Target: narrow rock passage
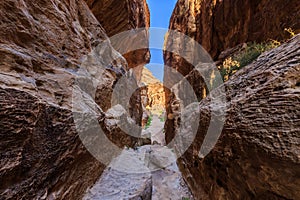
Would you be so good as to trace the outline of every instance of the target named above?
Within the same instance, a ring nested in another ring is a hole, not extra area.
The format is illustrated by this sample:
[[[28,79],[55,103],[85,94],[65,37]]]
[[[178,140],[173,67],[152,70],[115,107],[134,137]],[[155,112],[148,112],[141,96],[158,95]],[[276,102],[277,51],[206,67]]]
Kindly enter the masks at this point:
[[[165,145],[165,140],[163,131],[164,129],[164,122],[159,116],[155,115],[153,115],[151,125],[148,129],[144,129],[142,135],[150,135],[152,144],[153,143],[157,143],[161,145]]]
[[[88,189],[83,199],[88,200],[112,200],[129,199],[133,200],[137,199],[150,200],[148,199],[157,200],[172,200],[193,199],[188,187],[182,178],[182,176],[177,166],[175,154],[169,148],[159,145],[146,145],[135,149],[124,149],[122,153],[107,167],[102,175],[92,188]],[[163,127],[164,123],[158,116],[154,115],[151,126],[144,132],[150,133],[152,142],[155,141],[161,144],[164,142],[164,138]]]

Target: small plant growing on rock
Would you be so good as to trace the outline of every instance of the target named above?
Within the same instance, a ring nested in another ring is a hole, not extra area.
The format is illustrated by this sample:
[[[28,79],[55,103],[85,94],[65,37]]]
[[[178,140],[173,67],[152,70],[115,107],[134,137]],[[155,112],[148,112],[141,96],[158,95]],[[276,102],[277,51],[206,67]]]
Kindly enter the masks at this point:
[[[237,55],[235,59],[240,63],[240,68],[241,68],[251,63],[257,58],[264,52],[270,50],[279,46],[280,44],[280,42],[273,40],[270,41],[266,43],[249,43],[249,44],[245,50],[245,51],[238,55]]]
[[[230,57],[226,59],[225,60],[222,65],[222,66],[219,67],[220,72],[222,77],[223,77],[223,81],[227,81],[232,74],[236,72],[240,67],[240,63],[237,61],[232,59],[232,57]]]
[[[289,33],[291,38],[295,36],[296,35],[295,31],[291,28],[286,28],[283,30]]]
[[[227,81],[229,78],[231,76],[238,70],[250,64],[256,59],[264,52],[272,49],[278,47],[281,43],[275,40],[270,40],[269,42],[263,43],[248,43],[246,49],[240,53],[224,60],[221,66],[217,66],[220,71],[223,81]]]
[[[148,129],[151,125],[153,117],[152,113],[149,117],[145,126],[145,129]]]
[[[166,116],[162,115],[160,116],[159,117],[159,118],[161,122],[165,122],[165,117]]]

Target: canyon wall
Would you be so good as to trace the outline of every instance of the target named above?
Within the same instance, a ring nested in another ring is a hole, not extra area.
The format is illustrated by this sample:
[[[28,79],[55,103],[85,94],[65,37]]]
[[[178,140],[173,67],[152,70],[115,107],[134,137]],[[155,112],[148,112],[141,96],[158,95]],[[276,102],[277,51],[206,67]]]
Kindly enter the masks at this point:
[[[104,29],[83,0],[66,0],[34,1],[28,0],[20,1],[8,0],[0,3],[0,64],[1,68],[0,77],[0,134],[1,138],[0,147],[0,193],[1,199],[80,199],[87,188],[93,184],[102,172],[105,166],[93,157],[87,150],[80,139],[87,136],[78,132],[93,134],[97,134],[96,128],[101,127],[108,139],[120,149],[126,145],[133,146],[137,143],[137,139],[126,134],[115,124],[116,112],[110,109],[113,87],[117,80],[124,76],[134,79],[131,75],[126,73],[130,59],[126,61],[111,45],[106,34],[115,29]],[[137,124],[141,123],[141,108],[138,93],[131,103],[131,115]],[[140,21],[141,16],[148,17],[148,12],[143,10],[146,6],[131,2],[132,9],[141,9],[138,16],[132,14],[134,10],[130,12],[128,21]],[[79,122],[81,117],[88,116],[92,113],[93,120]],[[89,121],[96,121],[97,127],[89,127]],[[109,24],[115,24],[114,16],[110,16]],[[104,150],[98,154],[107,154]],[[121,11],[115,9],[116,14]],[[77,124],[73,122],[77,117]],[[141,63],[147,62],[141,59]]]
[[[300,11],[300,2],[296,0],[229,0],[178,0],[171,18],[169,29],[181,32],[194,39],[206,49],[213,59],[217,59],[220,53],[225,50],[241,43],[253,41],[259,42],[263,42],[270,39],[277,40],[287,39],[291,35],[285,30],[290,28],[296,32],[300,33],[300,23],[299,19]],[[184,70],[188,70],[188,67],[181,64],[187,64],[183,60],[177,61],[170,52],[165,52],[165,63],[169,66],[176,68],[181,66]],[[172,37],[165,42],[168,48],[176,48],[177,44],[181,42],[180,47],[183,52],[189,52],[189,48],[188,44],[184,44],[181,40],[175,41]]]
[[[294,31],[292,34],[300,32],[300,2],[296,0],[287,1],[283,0],[217,0],[178,0],[171,17],[169,27],[170,31],[166,34],[164,48],[169,50],[164,52],[164,62],[166,66],[164,72],[164,82],[170,89],[176,82],[169,67],[174,69],[184,76],[187,76],[199,62],[210,62],[215,61],[219,63],[223,61],[230,53],[228,49],[236,49],[244,43],[251,42],[265,42],[271,40],[282,40],[291,37],[291,33],[284,29],[290,29]],[[172,95],[166,91],[166,110],[168,115],[171,116],[166,122],[166,132],[170,133],[169,139],[173,137],[174,133],[174,114],[170,109],[172,99]],[[198,88],[202,88],[203,82],[194,80],[202,78],[194,74],[195,78],[192,78],[190,73],[189,81],[194,89]],[[207,52],[213,60],[202,59],[201,56],[208,57],[202,50],[197,49],[193,41],[201,45]],[[198,100],[203,99],[199,95]],[[188,58],[190,62],[183,58]],[[182,35],[175,33],[180,32]]]
[[[147,30],[150,25],[150,14],[148,6],[145,0],[132,0],[128,1],[112,0],[85,0],[94,14],[95,16],[106,31],[107,35],[110,37],[114,36],[119,37],[123,37],[121,33],[127,32],[124,39],[115,41],[116,42],[112,41],[112,45],[117,51],[122,52],[126,52],[121,54],[126,58],[129,68],[134,68],[135,73],[138,79],[140,79],[142,69],[145,64],[149,63],[150,59],[150,52],[148,48],[149,44],[149,34]],[[133,31],[140,32],[140,34],[133,34],[126,31]],[[135,46],[139,49],[133,49],[129,46]]]
[[[218,105],[219,102],[213,101],[210,95],[199,103],[200,115],[200,121],[197,134],[192,144],[182,157],[178,160],[178,164],[196,199],[295,199],[299,198],[300,172],[300,161],[299,157],[300,147],[299,139],[300,125],[300,101],[299,97],[300,93],[300,36],[299,34],[285,44],[261,55],[256,61],[237,72],[224,84],[227,102],[222,106]],[[213,118],[213,108],[215,113],[226,111],[226,116],[224,126],[218,141],[210,153],[204,157],[198,155],[201,148],[206,147],[203,143],[207,133],[209,125],[218,123],[219,118]],[[194,115],[190,115],[187,120],[195,122]]]
[[[153,114],[158,114],[164,111],[165,103],[165,98],[164,87],[162,83],[156,78],[155,78],[150,70],[145,67],[144,66],[142,73],[141,82],[140,80],[140,85],[145,85],[147,93],[147,101],[145,105],[152,113]]]
[[[149,117],[150,116],[154,114],[161,116],[165,109],[165,89],[162,82],[155,77],[154,77],[152,73],[148,68],[144,66],[141,73],[141,78],[139,82],[140,89],[139,87],[139,89],[141,94],[143,109],[144,109],[142,123],[142,125],[144,128],[148,121]]]
[[[100,23],[109,37],[113,48],[121,54],[126,60],[128,68],[133,70],[134,76],[138,83],[140,82],[144,65],[150,62],[149,39],[149,34],[148,30],[150,26],[150,12],[146,0],[132,0],[128,1],[112,0],[85,0],[94,15]],[[138,116],[140,118],[145,115],[146,109],[141,107],[142,99],[140,99],[142,90],[137,90],[131,99],[131,101],[139,102],[129,109],[134,112],[134,116]],[[134,102],[131,103],[133,106]]]
[[[179,100],[183,98],[179,94],[184,93],[182,83],[175,80],[169,67],[175,69],[185,77],[194,90],[199,102],[200,115],[200,122],[196,137],[190,148],[177,162],[196,199],[295,199],[299,194],[299,128],[299,89],[299,45],[300,39],[299,35],[281,46],[264,54],[256,61],[238,72],[223,85],[226,89],[227,109],[221,110],[227,113],[224,128],[216,146],[204,159],[198,155],[209,125],[212,108],[218,108],[218,105],[212,105],[208,87],[202,76],[191,64],[210,63],[209,59],[202,61],[195,47],[190,41],[183,37],[170,32],[166,34],[165,48],[178,53],[164,51],[164,59],[166,67],[164,77],[164,84],[174,88],[170,92],[166,92],[166,109],[168,118],[165,124],[166,134],[166,142],[170,143],[179,131],[180,126],[185,126],[182,119]],[[284,30],[290,28],[296,33],[300,31],[299,11],[300,5],[299,1],[265,0],[244,1],[240,0],[217,1],[207,0],[178,0],[172,15],[169,28],[182,33],[198,42],[210,55],[214,61],[218,61],[222,52],[247,42],[265,42],[271,39],[278,40],[286,40],[291,34]],[[187,121],[195,121],[195,115],[191,114]],[[181,88],[181,92],[177,94],[173,92]],[[184,127],[183,130],[188,130],[192,127]],[[190,59],[190,64],[183,57]],[[209,78],[209,74],[204,74]],[[206,71],[203,67],[202,72]]]

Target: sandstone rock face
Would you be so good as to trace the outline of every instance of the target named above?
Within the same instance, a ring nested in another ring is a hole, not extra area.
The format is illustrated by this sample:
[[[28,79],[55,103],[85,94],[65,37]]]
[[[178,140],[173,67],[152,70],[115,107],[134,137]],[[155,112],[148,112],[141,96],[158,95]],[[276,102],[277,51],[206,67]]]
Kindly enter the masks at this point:
[[[150,12],[146,0],[123,1],[115,0],[85,0],[91,10],[105,30],[106,34],[110,37],[111,44],[117,52],[118,51],[126,59],[128,68],[132,68],[134,73],[135,78],[139,83],[141,78],[143,67],[146,64],[150,62],[149,37],[148,29],[150,25]],[[135,105],[130,109],[133,114],[132,114],[136,120],[143,117],[142,116],[144,112],[142,108],[140,96],[143,96],[140,90],[135,92],[131,101],[131,105]],[[111,101],[108,97],[106,101]]]
[[[187,41],[189,37],[199,43],[211,56],[214,60],[223,61],[226,57],[243,48],[245,42],[253,41],[260,42],[270,39],[276,39],[281,40],[289,34],[283,30],[286,28],[291,28],[297,31],[300,27],[298,19],[300,15],[299,11],[300,5],[299,1],[291,1],[288,3],[282,0],[274,1],[265,0],[255,1],[230,0],[228,1],[196,0],[179,0],[173,12],[170,22],[170,29],[184,33],[188,38],[184,38],[170,32],[166,36],[165,48],[173,51],[179,54],[165,51],[164,56],[165,65],[175,69],[184,76],[187,76],[190,83],[197,94],[198,100],[202,100],[200,93],[207,89],[203,83],[201,76],[194,72],[190,73],[196,64],[200,61],[199,56],[201,53],[197,52],[194,44]],[[174,136],[174,121],[177,115],[173,112],[171,107],[176,98],[173,94],[166,93],[166,110],[169,117],[166,123],[166,129],[169,134],[166,139],[168,143]],[[171,87],[177,82],[172,78],[172,74],[166,67],[164,77],[164,84]],[[190,63],[186,60],[182,58],[184,56],[194,63]]]
[[[87,110],[93,112],[97,123],[101,126],[108,138],[120,148],[125,145],[132,146],[138,141],[120,130],[111,120],[114,116],[104,113],[111,107],[111,103],[108,99],[112,94],[113,86],[119,78],[124,76],[127,68],[126,61],[108,42],[105,32],[84,1],[80,0],[22,1],[7,0],[0,3],[0,29],[0,64],[1,68],[0,77],[0,134],[1,138],[0,147],[0,196],[4,199],[80,199],[86,188],[92,185],[101,174],[105,166],[96,160],[87,150],[79,138],[78,129],[74,123],[74,106],[76,115],[85,115]],[[136,123],[140,123],[142,113],[136,111],[135,105],[141,104],[138,94],[131,104],[131,114]],[[78,125],[80,129],[94,128],[83,124]],[[77,97],[82,97],[84,102],[75,101]]]
[[[155,77],[154,76],[150,70],[146,67],[144,65],[141,76],[140,84],[153,84],[160,83],[160,81]]]
[[[291,107],[299,106],[299,60],[299,47],[299,35],[288,44],[280,47],[260,57],[257,61],[236,74],[225,86],[227,92],[228,106],[225,127],[217,145],[209,155],[203,159],[199,158],[198,154],[206,133],[210,117],[210,99],[203,100],[200,104],[200,126],[195,140],[190,148],[178,162],[186,180],[189,184],[194,194],[196,199],[295,199],[299,194],[299,146],[299,119],[299,112]],[[170,28],[183,33],[196,41],[204,47],[214,60],[218,60],[221,52],[242,44],[251,41],[262,42],[272,39],[281,40],[290,35],[283,29],[290,28],[299,33],[299,11],[300,5],[299,1],[267,0],[250,1],[234,0],[225,1],[199,0],[179,0],[171,17]],[[193,58],[198,58],[194,51],[194,46],[180,37],[174,37],[169,31],[165,44],[165,49],[172,49],[179,53],[164,52],[165,65],[175,69],[188,79],[194,89],[199,101],[209,95],[201,77],[193,70],[193,66],[180,56],[188,57],[197,64]],[[166,122],[166,142],[170,143],[178,131],[178,127],[182,124],[179,99],[174,94],[166,92],[166,107],[168,118]],[[168,70],[165,70],[164,83],[172,86],[176,84]],[[238,48],[225,53],[229,55],[235,52]],[[195,121],[192,114],[190,121]]]
[[[112,0],[85,0],[94,14],[106,31],[106,32],[109,37],[122,33],[122,32],[139,28],[145,28],[145,30],[135,30],[138,32],[142,32],[136,36],[128,36],[122,41],[117,41],[112,43],[113,47],[120,52],[119,48],[124,48],[128,47],[128,50],[123,50],[124,54],[123,55],[126,59],[130,68],[139,67],[134,70],[137,70],[136,75],[140,74],[142,67],[150,61],[150,53],[148,47],[148,41],[149,35],[146,30],[150,25],[150,14],[148,6],[145,0],[132,0],[128,1]],[[142,49],[132,49],[128,46],[134,45]]]
[[[102,175],[100,180],[96,182],[93,188],[89,189],[83,199],[86,200],[96,200],[105,199],[110,200],[124,199],[137,200],[141,199],[146,200],[151,200],[152,192],[152,180],[151,173],[146,173],[142,174],[138,173],[130,173],[122,172],[109,168],[107,168]]]
[[[271,39],[282,40],[290,35],[283,29],[291,28],[298,33],[300,30],[300,23],[299,19],[300,13],[300,2],[296,0],[287,1],[283,0],[220,0],[179,0],[175,8],[170,21],[170,28],[181,32],[194,39],[201,44],[214,59],[224,50],[242,43],[251,41],[262,42]],[[185,75],[190,71],[188,63],[181,59],[178,60],[173,53],[165,52],[165,63],[174,68],[181,67]],[[175,39],[171,38],[166,41],[168,48],[176,47],[180,43],[179,47],[184,52],[190,53],[191,46],[179,40],[174,43]]]
[[[192,70],[185,78],[189,84],[190,84],[191,88],[187,88],[185,84],[185,82],[180,82],[175,85],[171,88],[171,91],[167,92],[166,99],[167,97],[165,104],[166,102],[167,119],[166,119],[164,128],[166,133],[165,138],[167,144],[171,142],[174,138],[176,133],[176,130],[179,129],[180,122],[181,120],[180,116],[181,108],[180,102],[183,100],[187,102],[192,102],[190,93],[187,93],[183,92],[183,91],[192,89],[197,98],[199,102],[207,96],[208,92],[208,90],[204,80],[201,74],[196,70]],[[174,88],[178,91],[179,92],[175,92]]]
[[[225,109],[213,103],[210,95],[199,103],[200,113],[200,121],[196,137],[192,144],[182,157],[178,160],[178,164],[196,199],[297,199],[300,194],[299,190],[300,180],[300,160],[299,156],[300,148],[300,120],[300,98],[300,36],[299,34],[285,44],[262,55],[253,63],[240,70],[224,84],[226,91],[226,117],[223,129],[217,143],[209,154],[203,158],[198,155],[212,117],[212,109]],[[190,115],[189,121],[193,121],[194,116]]]
[[[112,36],[117,34],[123,31],[129,30],[141,27],[150,27],[150,15],[148,6],[145,0],[122,1],[112,0],[85,0],[93,13],[100,23],[105,29],[108,36]]]
[[[113,160],[109,166],[105,170],[100,179],[96,182],[94,186],[88,189],[83,199],[86,200],[95,200],[101,199],[111,200],[109,199],[116,200],[121,199],[136,200],[143,199],[147,200],[151,200],[152,194],[152,184],[153,186],[152,178],[150,170],[144,164],[146,145],[137,150],[125,148],[119,156]]]
[[[149,110],[155,113],[160,111],[164,111],[165,103],[165,98],[164,87],[162,83],[156,78],[155,78],[150,70],[145,67],[144,66],[142,73],[141,82],[140,84],[146,85],[147,97],[147,101],[145,106],[148,107]]]

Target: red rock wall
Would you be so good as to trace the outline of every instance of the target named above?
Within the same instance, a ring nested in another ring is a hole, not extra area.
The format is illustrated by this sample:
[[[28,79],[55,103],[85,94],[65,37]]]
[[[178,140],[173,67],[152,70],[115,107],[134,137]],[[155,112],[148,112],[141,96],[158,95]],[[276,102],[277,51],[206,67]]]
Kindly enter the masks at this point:
[[[75,83],[88,79],[80,69],[84,65],[91,72],[95,72],[94,77],[100,82],[95,90],[95,102],[89,97],[97,115],[98,122],[106,133],[108,138],[120,148],[125,145],[134,146],[138,140],[127,135],[108,121],[115,117],[104,113],[111,106],[110,97],[116,80],[122,76],[127,68],[126,61],[115,51],[111,45],[102,45],[107,36],[104,30],[83,0],[61,0],[37,1],[27,0],[21,1],[7,0],[0,2],[0,107],[0,159],[0,199],[81,199],[86,189],[96,181],[102,172],[105,166],[95,159],[86,149],[79,138],[78,131],[75,127],[72,110],[74,100],[72,95]],[[131,108],[133,117],[140,123],[142,113],[136,113],[139,109]],[[81,88],[78,94],[90,95],[88,83],[86,88]],[[137,97],[131,105],[141,104]],[[105,63],[110,60],[114,61],[111,63]],[[98,58],[101,51],[101,59]]]
[[[150,26],[150,12],[146,0],[132,0],[128,1],[120,0],[85,0],[91,10],[104,29],[106,33],[111,39],[111,44],[116,51],[120,52],[125,59],[126,59],[128,68],[132,68],[135,77],[138,83],[141,77],[143,66],[150,62],[149,37],[148,29]],[[143,114],[141,103],[140,92],[137,91],[133,96],[130,103],[135,105],[130,108],[132,115],[139,122]]]
[[[212,0],[179,0],[175,8],[170,21],[170,29],[179,31],[193,38],[203,46],[214,59],[224,50],[242,43],[251,41],[262,42],[270,39],[279,40],[289,37],[289,33],[283,30],[286,28],[291,28],[296,32],[300,32],[300,2],[297,0],[290,0],[288,1],[282,0]],[[165,52],[165,58],[166,64],[175,68],[171,54]],[[169,43],[167,39],[167,47],[175,46],[171,38]],[[188,51],[189,46],[182,45],[183,51]]]
[[[216,145],[206,157],[200,159],[198,155],[209,125],[212,115],[211,108],[220,109],[224,108],[212,102],[210,96],[199,103],[200,119],[198,131],[195,139],[190,147],[178,161],[179,166],[196,199],[297,199],[299,195],[300,176],[299,157],[300,145],[299,141],[300,115],[300,98],[300,77],[300,34],[285,44],[262,55],[255,62],[240,70],[224,84],[226,92],[227,103],[225,123],[220,137]],[[192,113],[187,121],[194,121]],[[212,124],[218,123],[218,117]]]
[[[118,0],[85,0],[94,14],[95,16],[106,31],[107,35],[110,37],[133,29],[142,28],[148,29],[150,25],[150,14],[148,6],[145,0],[132,0],[128,1]],[[142,49],[134,49],[134,51],[127,52],[123,55],[126,59],[130,68],[134,68],[139,66],[143,66],[150,62],[150,53],[148,48],[144,48]],[[146,30],[143,34],[139,34],[137,39],[135,36],[131,38],[123,44],[121,40],[113,44],[114,48],[118,51],[119,48],[123,48],[132,44],[134,44],[138,41],[143,44],[140,46],[148,46],[148,41],[149,35]],[[141,71],[142,67],[135,70]]]
[[[299,137],[297,133],[300,126],[298,122],[299,112],[292,108],[299,105],[299,87],[299,35],[290,42],[264,55],[254,63],[239,72],[224,85],[227,91],[228,106],[225,126],[218,144],[208,156],[203,159],[199,158],[198,154],[210,120],[209,99],[201,100],[206,97],[205,84],[200,76],[193,70],[193,66],[178,55],[165,51],[164,56],[165,65],[174,68],[184,76],[191,84],[200,102],[200,126],[194,143],[178,162],[183,175],[193,191],[196,199],[295,199],[299,194],[299,166],[299,159],[297,155],[299,143]],[[173,12],[170,22],[170,28],[183,33],[192,38],[204,47],[214,60],[217,60],[221,52],[244,42],[263,42],[270,39],[281,40],[291,36],[283,29],[292,28],[297,34],[300,29],[300,2],[296,0],[287,1],[282,0],[179,0]],[[166,106],[168,118],[165,125],[167,143],[171,141],[175,135],[181,122],[177,99],[170,92],[166,92]],[[170,37],[170,32],[166,39],[165,49],[172,49],[187,57],[198,59],[193,46],[181,38]],[[167,68],[164,75],[165,84],[171,86],[176,84]],[[196,121],[192,117],[189,121]]]

